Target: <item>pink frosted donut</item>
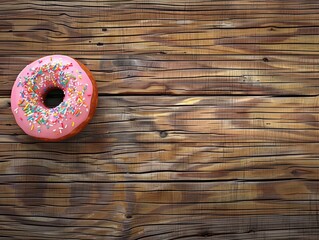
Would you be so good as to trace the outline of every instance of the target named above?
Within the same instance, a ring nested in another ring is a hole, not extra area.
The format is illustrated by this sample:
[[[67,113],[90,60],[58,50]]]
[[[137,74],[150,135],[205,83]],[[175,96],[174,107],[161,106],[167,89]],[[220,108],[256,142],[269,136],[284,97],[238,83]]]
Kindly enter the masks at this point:
[[[59,141],[73,136],[78,133],[86,126],[93,116],[97,105],[97,89],[95,81],[89,70],[81,63],[67,56],[59,55],[47,56],[35,61],[24,68],[17,77],[11,92],[11,108],[16,121],[25,133],[35,138],[47,141]],[[58,106],[51,108],[46,106],[44,100],[48,92],[52,91],[52,89],[59,89],[63,90],[64,96],[63,100]]]

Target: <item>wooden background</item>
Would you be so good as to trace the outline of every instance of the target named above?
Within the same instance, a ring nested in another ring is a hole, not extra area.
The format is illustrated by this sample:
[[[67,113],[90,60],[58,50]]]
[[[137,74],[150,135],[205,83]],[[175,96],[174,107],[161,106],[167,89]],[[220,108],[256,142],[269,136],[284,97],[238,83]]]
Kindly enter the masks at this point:
[[[115,240],[240,239],[319,239],[319,2],[315,0],[238,0],[228,1],[188,0],[84,0],[78,1],[0,0],[0,239],[108,239]],[[92,121],[82,133],[62,143],[45,143],[36,141],[25,135],[15,123],[10,110],[10,91],[16,77],[23,67],[38,58],[50,54],[66,54],[83,62],[91,69],[98,82],[99,94],[98,110]]]

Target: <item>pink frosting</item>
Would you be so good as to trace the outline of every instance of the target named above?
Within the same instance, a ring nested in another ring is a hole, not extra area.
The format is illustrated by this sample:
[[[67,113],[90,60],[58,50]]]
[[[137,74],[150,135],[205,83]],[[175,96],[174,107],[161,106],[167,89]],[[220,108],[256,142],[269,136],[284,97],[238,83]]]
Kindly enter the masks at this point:
[[[16,121],[26,134],[38,138],[43,138],[52,140],[64,137],[69,134],[88,118],[94,88],[90,79],[86,73],[76,61],[68,56],[58,55],[54,55],[44,57],[31,63],[22,70],[15,81],[11,94],[11,108]],[[43,100],[43,95],[51,88],[59,88],[63,90],[65,95],[63,102],[54,108],[49,108],[44,105]]]

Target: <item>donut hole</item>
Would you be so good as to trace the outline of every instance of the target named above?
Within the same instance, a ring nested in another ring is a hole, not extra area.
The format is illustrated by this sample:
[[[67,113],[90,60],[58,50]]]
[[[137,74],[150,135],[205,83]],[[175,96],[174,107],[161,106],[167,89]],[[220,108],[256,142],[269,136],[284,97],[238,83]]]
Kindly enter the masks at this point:
[[[52,89],[48,89],[43,96],[43,102],[46,107],[50,108],[54,108],[58,106],[59,104],[63,102],[65,95],[63,90],[59,88],[50,88]]]

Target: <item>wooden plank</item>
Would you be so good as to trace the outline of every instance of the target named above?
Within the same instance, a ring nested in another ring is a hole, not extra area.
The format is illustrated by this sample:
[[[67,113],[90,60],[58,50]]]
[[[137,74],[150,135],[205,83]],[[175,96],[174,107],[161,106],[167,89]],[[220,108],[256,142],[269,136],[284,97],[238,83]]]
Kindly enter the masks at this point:
[[[77,137],[61,143],[43,143],[35,141],[24,135],[15,124],[8,105],[8,98],[0,98],[0,183],[0,235],[14,238],[51,239],[197,239],[201,238],[216,239],[300,239],[300,235],[308,239],[316,239],[318,235],[318,177],[319,171],[317,160],[319,155],[318,140],[318,97],[305,97],[301,98],[285,97],[235,96],[231,97],[157,96],[100,96],[98,112],[86,129]]]
[[[319,5],[316,0],[304,1],[293,0],[285,3],[277,0],[267,1],[249,1],[245,0],[229,1],[180,1],[172,2],[167,0],[155,1],[79,1],[75,4],[68,1],[49,2],[16,0],[14,4],[9,1],[1,1],[0,6],[0,53],[0,69],[1,95],[8,96],[14,80],[23,67],[40,56],[57,53],[70,55],[84,62],[93,72],[97,80],[100,94],[143,94],[198,95],[319,95],[317,74],[319,69],[318,51],[319,43],[318,31]]]
[[[125,143],[145,142],[204,143],[208,143],[217,145],[221,143],[233,144],[244,143],[250,144],[264,142],[272,144],[277,143],[316,143],[318,139],[318,97],[269,97],[255,96],[243,97],[235,96],[231,97],[221,96],[216,97],[200,96],[117,96],[107,97],[100,96],[96,115],[90,126],[74,139],[68,142],[104,142],[109,143],[118,142]],[[0,98],[0,105],[0,129],[1,133],[0,142],[31,142],[30,138],[25,135],[15,123],[9,105],[9,98]]]

